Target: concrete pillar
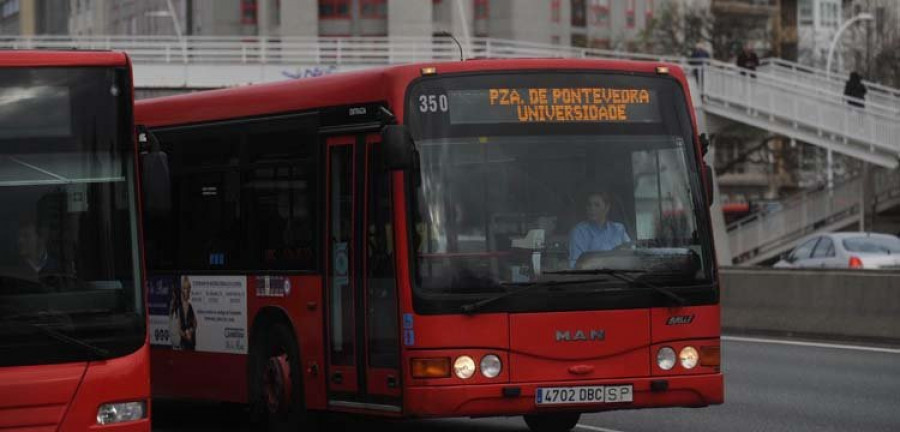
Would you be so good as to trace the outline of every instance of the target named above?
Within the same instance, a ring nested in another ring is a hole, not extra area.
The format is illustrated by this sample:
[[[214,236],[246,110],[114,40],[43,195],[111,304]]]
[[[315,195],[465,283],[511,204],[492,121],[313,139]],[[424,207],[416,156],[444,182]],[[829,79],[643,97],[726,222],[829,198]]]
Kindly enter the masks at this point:
[[[280,34],[285,37],[295,36],[312,37],[318,37],[318,4],[317,0],[293,0],[289,1],[281,1],[281,19]]]
[[[433,2],[429,1],[411,0],[388,0],[388,6],[387,10],[388,18],[388,36],[393,37],[414,37],[430,39],[433,32]]]
[[[32,36],[36,34],[36,17],[37,9],[35,0],[21,0],[20,5],[19,17],[20,23],[20,34],[23,36]]]

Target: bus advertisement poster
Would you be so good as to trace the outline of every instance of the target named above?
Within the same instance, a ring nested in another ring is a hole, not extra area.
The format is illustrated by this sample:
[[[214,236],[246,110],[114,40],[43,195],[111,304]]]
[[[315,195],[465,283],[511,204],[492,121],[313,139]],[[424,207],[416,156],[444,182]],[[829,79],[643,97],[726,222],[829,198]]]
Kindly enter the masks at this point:
[[[178,350],[193,350],[207,352],[247,354],[247,317],[246,278],[242,276],[184,276],[179,277],[165,276],[149,278],[149,302],[151,342],[153,346],[168,347]]]

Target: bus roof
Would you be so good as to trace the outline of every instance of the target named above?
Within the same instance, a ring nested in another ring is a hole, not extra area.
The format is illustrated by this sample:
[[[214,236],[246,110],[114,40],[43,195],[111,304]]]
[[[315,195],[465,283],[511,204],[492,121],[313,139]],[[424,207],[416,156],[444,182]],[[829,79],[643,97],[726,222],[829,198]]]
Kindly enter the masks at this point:
[[[35,50],[0,50],[0,67],[57,67],[98,66],[124,66],[128,64],[126,55],[120,52],[104,51],[81,51],[77,50],[65,51]]]
[[[671,75],[687,88],[683,72],[677,65],[654,62],[611,60],[559,59],[503,59],[499,60],[469,60],[461,62],[422,63],[373,68],[318,77],[199,92],[137,101],[135,114],[137,123],[151,127],[191,124],[219,120],[251,117],[274,113],[302,111],[320,107],[354,105],[392,100],[402,100],[409,82],[421,75],[421,68],[436,67],[437,74],[511,70],[593,70],[656,73],[657,66],[668,66]],[[402,118],[403,106],[393,106],[394,113]]]

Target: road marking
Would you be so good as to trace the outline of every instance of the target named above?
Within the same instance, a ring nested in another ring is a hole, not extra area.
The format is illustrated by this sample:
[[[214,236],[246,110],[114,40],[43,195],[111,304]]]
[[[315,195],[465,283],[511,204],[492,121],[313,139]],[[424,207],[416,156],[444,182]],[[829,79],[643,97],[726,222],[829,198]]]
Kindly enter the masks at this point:
[[[579,428],[592,431],[599,432],[623,432],[618,430],[599,427],[581,424],[576,424],[575,428]]]
[[[760,343],[787,345],[810,347],[827,348],[838,349],[873,352],[895,354],[900,354],[900,349],[883,348],[852,345],[822,343],[791,341],[771,339],[755,338],[727,336],[722,336],[721,339],[725,341]]]

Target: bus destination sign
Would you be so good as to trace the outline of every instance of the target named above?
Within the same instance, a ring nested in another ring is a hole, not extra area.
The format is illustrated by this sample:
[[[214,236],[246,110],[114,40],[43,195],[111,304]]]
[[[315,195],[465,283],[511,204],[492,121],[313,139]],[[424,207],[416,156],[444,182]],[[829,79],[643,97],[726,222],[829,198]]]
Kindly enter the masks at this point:
[[[563,123],[584,122],[607,123],[645,123],[660,122],[660,117],[655,90],[639,88],[582,87],[578,88],[549,88],[545,87],[519,88],[498,88],[455,90],[448,91],[450,124],[505,123]]]

